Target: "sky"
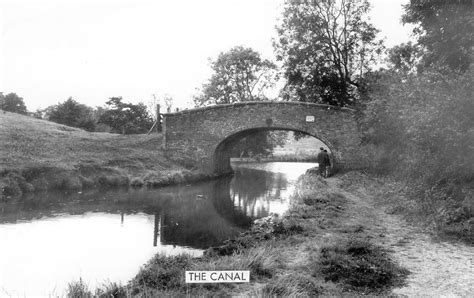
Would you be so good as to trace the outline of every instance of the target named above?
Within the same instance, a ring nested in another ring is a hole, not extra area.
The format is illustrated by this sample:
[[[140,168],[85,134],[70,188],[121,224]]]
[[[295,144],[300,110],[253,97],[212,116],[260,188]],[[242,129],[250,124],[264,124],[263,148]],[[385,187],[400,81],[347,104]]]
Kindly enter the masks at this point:
[[[175,107],[192,107],[192,96],[211,76],[209,60],[237,45],[253,48],[265,58],[275,61],[271,39],[276,37],[276,27],[282,12],[282,0],[82,0],[0,0],[0,92],[6,93],[14,92],[23,98],[28,109],[32,111],[62,102],[70,97],[89,106],[103,106],[109,97],[122,96],[126,102],[152,102],[153,94],[159,98],[166,94],[173,96]],[[402,6],[409,0],[371,0],[372,8],[370,16],[373,23],[381,32],[380,37],[385,37],[386,47],[409,41],[411,28],[401,25]]]

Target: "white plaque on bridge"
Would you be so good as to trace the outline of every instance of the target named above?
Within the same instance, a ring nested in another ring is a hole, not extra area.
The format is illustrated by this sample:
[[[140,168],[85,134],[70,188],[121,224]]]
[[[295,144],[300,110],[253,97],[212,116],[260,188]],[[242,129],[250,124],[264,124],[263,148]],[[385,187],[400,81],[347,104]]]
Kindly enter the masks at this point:
[[[306,122],[315,122],[315,117],[311,115],[307,116],[306,117]]]

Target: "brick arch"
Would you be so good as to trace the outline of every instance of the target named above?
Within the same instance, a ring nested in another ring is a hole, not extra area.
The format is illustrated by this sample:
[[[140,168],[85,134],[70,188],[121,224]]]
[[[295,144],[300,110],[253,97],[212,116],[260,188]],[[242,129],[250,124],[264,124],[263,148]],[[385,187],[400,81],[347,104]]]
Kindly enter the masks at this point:
[[[214,172],[223,173],[231,172],[232,170],[230,163],[230,157],[231,150],[234,146],[236,142],[243,138],[248,136],[254,133],[262,131],[287,131],[300,132],[317,139],[321,141],[328,147],[331,152],[331,162],[337,169],[339,162],[336,154],[332,153],[337,151],[328,139],[327,141],[324,137],[314,135],[310,132],[304,131],[291,127],[255,127],[243,130],[239,130],[232,132],[215,147],[213,157],[213,164]]]
[[[354,110],[312,103],[288,102],[243,102],[239,103],[212,106],[174,113],[164,114],[163,128],[164,138],[163,146],[171,154],[183,154],[190,157],[195,166],[209,173],[222,174],[231,170],[227,165],[225,153],[232,142],[255,131],[268,130],[284,130],[299,131],[312,136],[320,140],[330,148],[337,168],[357,168],[357,155],[360,137],[357,127]]]

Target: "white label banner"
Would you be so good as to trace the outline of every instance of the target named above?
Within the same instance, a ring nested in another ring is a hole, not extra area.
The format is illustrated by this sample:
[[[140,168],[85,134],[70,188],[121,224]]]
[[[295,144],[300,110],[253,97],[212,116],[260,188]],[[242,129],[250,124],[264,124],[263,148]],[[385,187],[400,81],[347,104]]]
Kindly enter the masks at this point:
[[[186,283],[244,283],[250,281],[250,271],[185,271],[185,279]]]

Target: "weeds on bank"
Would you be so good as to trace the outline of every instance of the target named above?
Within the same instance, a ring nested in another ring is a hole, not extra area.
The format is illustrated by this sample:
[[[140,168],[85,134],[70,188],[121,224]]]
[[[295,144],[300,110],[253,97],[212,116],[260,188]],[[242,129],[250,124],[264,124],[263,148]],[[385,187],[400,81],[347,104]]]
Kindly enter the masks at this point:
[[[149,287],[160,290],[177,289],[182,288],[184,276],[185,269],[190,267],[191,261],[191,257],[185,254],[176,256],[167,256],[160,254],[156,255],[140,270],[135,279],[140,286]]]
[[[79,280],[75,281],[69,283],[65,293],[66,297],[71,298],[87,298],[98,297],[102,298],[119,297],[132,297],[130,289],[127,287],[114,282],[107,282],[93,292],[85,282],[80,278]]]
[[[96,291],[96,297],[105,297],[109,298],[112,297],[116,298],[123,297],[129,297],[131,296],[130,289],[119,284],[114,282],[110,282],[110,283],[105,284],[100,288]]]

